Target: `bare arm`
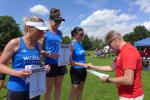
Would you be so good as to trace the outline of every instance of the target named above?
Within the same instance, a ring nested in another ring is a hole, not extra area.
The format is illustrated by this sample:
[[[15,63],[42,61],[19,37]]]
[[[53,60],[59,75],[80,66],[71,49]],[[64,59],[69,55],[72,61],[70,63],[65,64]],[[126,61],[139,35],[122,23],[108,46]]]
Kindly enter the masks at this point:
[[[49,57],[49,54],[45,51],[43,49],[43,44],[44,38],[43,38],[39,40],[38,43],[39,48],[41,52],[41,55],[44,57]]]
[[[17,50],[18,50],[19,46],[19,38],[15,39],[14,39],[9,42],[6,46],[0,58],[0,72],[2,73],[11,75],[21,77],[28,77],[30,72],[26,70],[23,70],[17,71],[10,68],[8,67],[10,66],[7,66],[8,61],[9,61]]]
[[[40,38],[40,40],[38,42],[39,48],[41,52],[43,48],[42,49],[43,46],[44,38]]]
[[[120,77],[114,77],[116,78],[108,77],[104,77],[100,78],[102,82],[107,82],[121,84],[128,85],[132,85],[134,80],[134,70],[131,70],[127,69],[129,70],[124,70],[124,76]],[[94,69],[102,71],[111,71],[115,70],[115,64],[111,65],[113,66],[92,66],[92,69]]]
[[[4,50],[0,58],[0,62],[1,64],[5,64],[5,66],[12,57],[17,50],[18,50],[19,46],[19,39],[17,38],[18,39],[14,39],[9,42],[4,49]]]
[[[41,50],[41,55],[44,56],[44,57],[50,55],[45,51],[44,51],[42,47],[44,39],[43,37],[39,42],[38,46],[39,45],[40,52]],[[50,65],[44,65],[42,66],[46,69],[45,70],[47,74],[50,70]]]
[[[41,51],[41,55],[45,57],[48,57],[48,53],[47,52],[43,50],[43,46],[44,38],[42,38],[37,42],[39,42],[39,46]]]
[[[69,59],[70,65],[75,66],[82,66],[86,68],[87,68],[88,64],[80,63],[73,61],[72,58],[73,46],[74,45],[70,45],[70,55]]]
[[[43,51],[43,46],[44,38],[41,38],[39,41],[41,51],[41,55],[44,57],[54,58],[58,58],[59,56],[59,54],[55,53],[53,53],[51,54],[44,50]]]
[[[112,64],[112,66],[87,66],[90,68],[101,71],[114,71],[115,69],[115,64]]]
[[[131,70],[127,69],[129,70],[124,70],[124,76],[120,77],[113,78],[109,77],[107,80],[108,82],[120,84],[127,85],[132,85],[134,81],[134,70]]]

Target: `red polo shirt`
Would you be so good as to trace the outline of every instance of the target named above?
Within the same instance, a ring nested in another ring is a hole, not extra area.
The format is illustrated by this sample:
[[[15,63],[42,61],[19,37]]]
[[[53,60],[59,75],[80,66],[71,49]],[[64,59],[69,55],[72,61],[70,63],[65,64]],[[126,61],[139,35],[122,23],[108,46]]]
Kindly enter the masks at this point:
[[[141,57],[139,53],[136,48],[135,48],[130,44],[128,43],[126,44],[121,48],[117,54],[118,54],[115,61],[116,67],[116,77],[119,77],[124,76],[124,70],[129,69],[134,70],[134,81],[133,85],[119,85],[119,84],[117,85],[118,89],[119,96],[130,98],[134,98],[139,96],[143,94],[142,82],[141,79],[142,63]]]

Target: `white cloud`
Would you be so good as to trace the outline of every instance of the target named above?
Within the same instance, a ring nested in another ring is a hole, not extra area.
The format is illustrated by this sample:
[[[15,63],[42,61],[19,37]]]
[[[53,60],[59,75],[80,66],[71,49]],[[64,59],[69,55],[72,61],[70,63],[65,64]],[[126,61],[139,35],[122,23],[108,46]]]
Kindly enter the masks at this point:
[[[136,18],[134,17],[136,16],[130,16],[126,14],[120,14],[122,15],[118,16],[118,21],[123,21],[121,20],[126,21]]]
[[[100,37],[104,37],[108,31],[113,30],[115,30],[121,32],[123,34],[125,34],[131,31],[133,31],[133,28],[137,25],[139,24],[137,23],[129,24],[129,21],[135,18],[137,16],[133,16],[122,13],[119,13],[122,11],[118,10],[116,10],[110,9],[112,10],[105,9],[103,10],[98,10],[96,11],[90,16],[86,19],[81,22],[80,26],[84,28],[85,32],[90,36]]]
[[[150,0],[137,0],[135,4],[139,5],[140,6],[140,10],[144,11],[146,13],[150,13]]]
[[[150,21],[146,21],[141,25],[144,25],[149,31],[150,29]]]
[[[36,5],[30,8],[30,12],[37,14],[44,15],[49,13],[48,9],[44,6],[39,4],[40,5]]]

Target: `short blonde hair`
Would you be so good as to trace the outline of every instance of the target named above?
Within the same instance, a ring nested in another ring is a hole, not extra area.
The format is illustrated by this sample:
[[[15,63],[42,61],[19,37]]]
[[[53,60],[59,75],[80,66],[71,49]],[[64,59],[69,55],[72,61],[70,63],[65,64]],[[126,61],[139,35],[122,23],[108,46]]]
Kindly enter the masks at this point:
[[[107,45],[113,40],[116,38],[122,39],[121,36],[121,34],[113,30],[111,31],[110,31],[106,34],[105,38],[105,42]]]
[[[35,22],[44,22],[44,20],[37,16],[33,16],[29,18],[27,17],[24,18],[24,32],[28,32],[28,26],[25,24],[30,21]]]

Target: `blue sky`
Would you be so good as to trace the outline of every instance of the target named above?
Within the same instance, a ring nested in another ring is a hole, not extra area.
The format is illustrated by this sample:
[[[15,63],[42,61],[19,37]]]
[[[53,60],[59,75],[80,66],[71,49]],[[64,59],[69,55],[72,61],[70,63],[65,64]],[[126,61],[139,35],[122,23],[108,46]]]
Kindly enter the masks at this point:
[[[97,37],[101,38],[104,37],[107,32],[111,30],[115,30],[119,32],[123,35],[129,32],[133,31],[133,28],[138,25],[143,25],[148,29],[150,30],[150,0],[0,0],[0,16],[8,15],[13,17],[20,26],[22,30],[23,24],[23,18],[27,16],[28,17],[32,16],[34,15],[39,16],[44,19],[46,23],[48,23],[49,9],[55,7],[55,8],[59,8],[61,11],[62,17],[66,19],[66,21],[62,24],[60,28],[65,36],[65,35],[70,36],[70,31],[76,26],[80,26],[84,28],[86,34],[90,36]]]

